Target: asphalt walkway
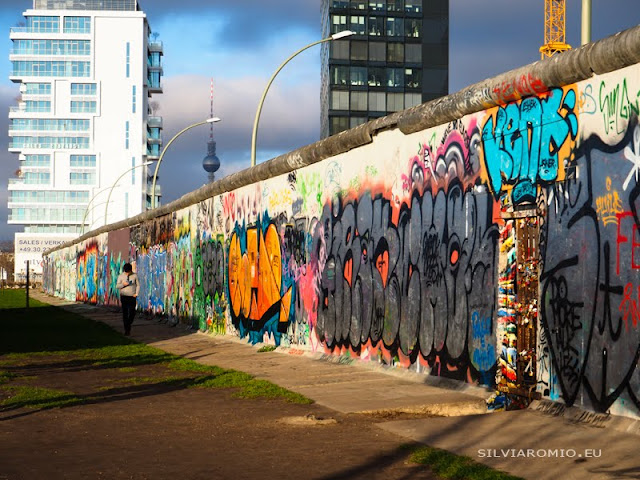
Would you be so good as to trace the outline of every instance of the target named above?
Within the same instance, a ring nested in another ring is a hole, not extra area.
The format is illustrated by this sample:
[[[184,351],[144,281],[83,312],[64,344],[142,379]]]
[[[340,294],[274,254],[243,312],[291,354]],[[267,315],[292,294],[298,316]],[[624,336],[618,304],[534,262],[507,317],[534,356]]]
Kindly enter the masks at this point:
[[[527,479],[640,479],[640,457],[637,452],[639,442],[640,422],[624,418],[591,414],[549,403],[537,402],[525,411],[487,413],[485,403],[489,393],[483,389],[359,362],[345,363],[337,357],[280,347],[270,353],[258,353],[258,347],[231,336],[205,334],[139,317],[134,321],[131,338],[162,350],[206,364],[243,371],[304,395],[321,405],[343,413],[385,413],[388,420],[380,420],[379,427],[409,439],[470,457],[479,462]],[[107,324],[122,332],[121,314],[113,310],[59,299],[32,290],[32,297]],[[439,415],[405,420],[393,420],[393,412]]]

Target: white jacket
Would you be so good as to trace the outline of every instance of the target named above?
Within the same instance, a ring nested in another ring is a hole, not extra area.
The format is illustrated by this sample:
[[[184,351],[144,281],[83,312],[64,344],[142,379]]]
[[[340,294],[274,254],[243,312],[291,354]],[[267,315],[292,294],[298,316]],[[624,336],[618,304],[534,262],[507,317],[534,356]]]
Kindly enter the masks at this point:
[[[117,281],[117,287],[120,291],[120,295],[131,296],[138,296],[140,287],[137,275],[133,272],[129,273],[123,272],[118,276]]]

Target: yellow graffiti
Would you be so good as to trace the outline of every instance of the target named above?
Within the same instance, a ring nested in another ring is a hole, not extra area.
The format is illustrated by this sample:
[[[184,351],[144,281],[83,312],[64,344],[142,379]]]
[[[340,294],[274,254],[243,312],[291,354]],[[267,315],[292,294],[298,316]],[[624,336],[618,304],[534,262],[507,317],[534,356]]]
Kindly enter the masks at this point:
[[[623,212],[622,202],[617,191],[615,190],[611,191],[611,181],[610,177],[606,177],[606,186],[608,193],[596,198],[596,211],[604,226],[611,224],[618,225],[617,214]]]
[[[269,195],[269,201],[270,209],[273,210],[280,209],[284,207],[291,206],[293,202],[292,193],[290,188],[282,188],[282,189],[273,193]]]

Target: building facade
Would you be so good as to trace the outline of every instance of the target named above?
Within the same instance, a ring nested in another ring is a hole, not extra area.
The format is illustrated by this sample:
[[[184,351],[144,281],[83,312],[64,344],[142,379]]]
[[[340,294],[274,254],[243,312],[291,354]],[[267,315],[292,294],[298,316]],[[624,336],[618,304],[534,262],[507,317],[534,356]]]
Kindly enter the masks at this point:
[[[162,46],[150,28],[145,14],[136,0],[33,0],[33,8],[24,12],[25,24],[11,29],[10,38],[12,42],[10,80],[21,85],[17,106],[9,108],[9,151],[18,154],[19,166],[15,177],[9,180],[9,223],[24,225],[24,232],[16,234],[16,264],[31,258],[30,267],[40,271],[40,251],[56,242],[75,237],[85,231],[141,213],[151,205],[150,170],[149,162],[160,158],[162,118],[154,116],[152,95],[162,93]],[[24,271],[24,265],[16,265],[16,275]]]
[[[323,38],[345,30],[351,30],[355,34],[345,39],[324,43],[322,47],[321,134],[323,138],[393,112],[402,110],[448,94],[449,0],[322,0],[322,24]]]

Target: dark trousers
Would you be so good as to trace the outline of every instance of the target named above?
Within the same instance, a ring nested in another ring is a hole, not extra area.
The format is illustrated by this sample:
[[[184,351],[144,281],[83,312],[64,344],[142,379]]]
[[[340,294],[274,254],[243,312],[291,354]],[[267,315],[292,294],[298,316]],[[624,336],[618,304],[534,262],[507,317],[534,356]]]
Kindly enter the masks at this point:
[[[132,296],[121,295],[121,299],[123,318],[124,328],[125,334],[129,334],[134,318],[136,310],[136,298]]]

